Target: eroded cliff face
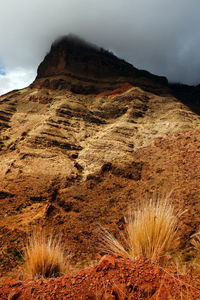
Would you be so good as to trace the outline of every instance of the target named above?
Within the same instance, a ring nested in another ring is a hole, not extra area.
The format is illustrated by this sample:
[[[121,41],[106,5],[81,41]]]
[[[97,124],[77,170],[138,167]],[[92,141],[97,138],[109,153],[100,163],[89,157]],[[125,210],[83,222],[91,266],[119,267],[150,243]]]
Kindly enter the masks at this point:
[[[43,77],[68,74],[70,73],[85,77],[85,78],[98,79],[96,78],[105,80],[107,78],[115,76],[115,77],[124,76],[132,76],[137,73],[138,70],[123,60],[118,58],[111,53],[101,48],[95,46],[86,42],[75,36],[71,35],[60,39],[53,43],[50,52],[46,56],[43,61],[38,68],[38,72],[37,79]]]
[[[62,232],[66,245],[73,254],[74,262],[96,258],[98,254],[97,242],[98,238],[97,224],[104,222],[109,229],[114,229],[117,224],[123,231],[124,222],[123,217],[129,204],[137,205],[138,201],[154,192],[174,190],[172,198],[176,206],[188,209],[182,218],[182,231],[187,238],[199,227],[199,197],[200,171],[199,166],[200,116],[181,101],[180,97],[175,97],[171,88],[163,81],[145,71],[141,76],[136,75],[140,71],[111,55],[87,46],[83,52],[74,46],[70,53],[65,41],[60,44],[55,44],[39,68],[37,78],[31,86],[21,90],[12,92],[0,97],[1,162],[0,167],[0,224],[1,248],[18,247],[23,240],[24,234],[35,224],[53,228],[57,232]],[[55,86],[56,81],[63,82],[63,86]],[[89,63],[82,64],[81,59]],[[89,69],[85,74],[85,65]],[[75,94],[71,86],[77,89]],[[94,89],[89,92],[88,86]],[[68,74],[63,74],[67,70]]]
[[[85,94],[96,94],[105,90],[112,90],[115,88],[123,86],[125,82],[130,82],[137,81],[142,79],[152,83],[156,86],[160,84],[167,84],[167,80],[166,78],[154,75],[146,71],[142,71],[137,69],[130,64],[119,58],[107,51],[94,45],[90,44],[75,36],[71,35],[62,38],[53,43],[50,51],[46,56],[38,68],[38,72],[36,80],[32,85],[34,87],[43,87],[53,89],[66,89],[76,93]]]

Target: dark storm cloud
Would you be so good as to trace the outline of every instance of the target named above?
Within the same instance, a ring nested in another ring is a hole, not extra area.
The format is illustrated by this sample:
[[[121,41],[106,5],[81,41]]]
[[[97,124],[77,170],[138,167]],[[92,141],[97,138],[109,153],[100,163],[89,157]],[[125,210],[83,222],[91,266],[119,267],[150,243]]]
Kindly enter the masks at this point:
[[[200,6],[199,0],[105,0],[11,0],[1,0],[0,33],[1,40],[0,55],[0,61],[6,74],[0,75],[0,92],[25,85],[34,79],[37,67],[50,47],[51,43],[59,36],[73,33],[81,36],[85,39],[112,51],[119,56],[129,61],[135,66],[158,74],[167,76],[169,80],[193,84],[200,83],[200,20],[199,16]]]

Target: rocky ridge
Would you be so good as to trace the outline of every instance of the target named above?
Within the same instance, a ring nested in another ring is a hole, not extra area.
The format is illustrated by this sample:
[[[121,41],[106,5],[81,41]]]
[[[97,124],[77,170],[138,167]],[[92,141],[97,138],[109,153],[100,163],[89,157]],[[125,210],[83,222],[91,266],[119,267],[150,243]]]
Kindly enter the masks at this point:
[[[45,57],[42,63],[39,65],[36,79],[31,86],[34,87],[41,87],[59,90],[66,89],[75,93],[86,94],[96,94],[105,90],[108,91],[122,86],[128,81],[133,82],[142,81],[146,82],[146,86],[153,82],[156,87],[160,84],[167,84],[167,79],[164,77],[154,75],[146,71],[137,69],[130,64],[123,60],[118,58],[112,53],[87,42],[78,37],[73,35],[70,35],[59,39],[52,44],[50,51]]]

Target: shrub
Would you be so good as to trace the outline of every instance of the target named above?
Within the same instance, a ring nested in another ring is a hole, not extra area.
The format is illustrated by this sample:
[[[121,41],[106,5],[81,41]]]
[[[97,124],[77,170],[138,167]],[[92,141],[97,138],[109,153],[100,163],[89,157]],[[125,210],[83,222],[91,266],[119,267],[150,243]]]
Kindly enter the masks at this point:
[[[60,276],[66,272],[68,266],[67,261],[65,258],[63,248],[62,250],[61,242],[59,238],[53,238],[52,233],[48,236],[45,232],[41,230],[37,231],[35,230],[30,237],[28,242],[25,248],[25,272],[32,277],[55,277]]]
[[[177,227],[178,229],[178,217],[181,213],[175,214],[173,206],[168,201],[169,196],[165,196],[164,198],[154,199],[140,205],[137,210],[133,211],[131,208],[126,219],[126,232],[127,236],[123,236],[126,241],[127,247],[126,249],[118,240],[105,230],[102,233],[102,249],[107,252],[113,254],[117,254],[123,257],[133,259],[140,256],[159,262],[163,261],[168,256],[166,255],[178,246]]]

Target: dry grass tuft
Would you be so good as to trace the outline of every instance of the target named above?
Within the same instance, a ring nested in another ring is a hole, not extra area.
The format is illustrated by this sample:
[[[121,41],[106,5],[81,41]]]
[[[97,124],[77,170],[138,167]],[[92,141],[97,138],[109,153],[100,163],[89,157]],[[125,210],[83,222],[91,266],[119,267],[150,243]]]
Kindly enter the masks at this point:
[[[57,277],[62,275],[66,272],[68,267],[67,260],[65,259],[64,252],[62,248],[60,238],[53,238],[52,233],[48,236],[45,231],[39,230],[38,231],[34,230],[25,248],[25,273],[32,277]]]
[[[198,233],[193,234],[191,238],[192,238],[191,240],[191,244],[192,244],[195,250],[195,257],[193,261],[193,264],[198,271],[199,273],[200,269],[200,232],[196,232]]]
[[[158,198],[142,204],[136,211],[130,210],[126,219],[127,246],[127,250],[122,246],[120,242],[104,229],[102,233],[102,249],[108,253],[115,254],[128,258],[133,259],[140,256],[150,259],[154,262],[161,262],[166,259],[169,253],[179,246],[177,234],[178,222],[178,217],[180,213],[175,215],[173,206],[169,202],[169,195],[162,198]]]
[[[199,255],[200,257],[200,232],[195,233],[192,237],[192,238],[191,242],[195,249]]]

